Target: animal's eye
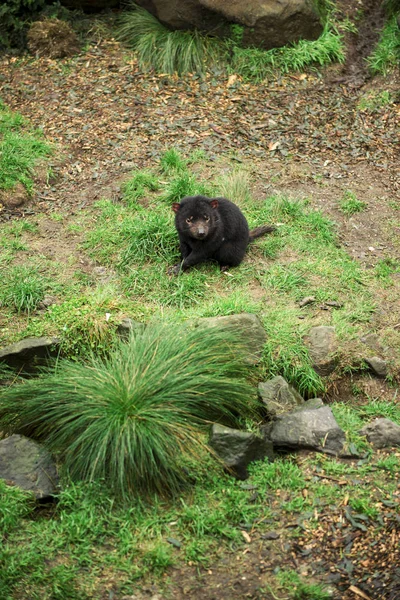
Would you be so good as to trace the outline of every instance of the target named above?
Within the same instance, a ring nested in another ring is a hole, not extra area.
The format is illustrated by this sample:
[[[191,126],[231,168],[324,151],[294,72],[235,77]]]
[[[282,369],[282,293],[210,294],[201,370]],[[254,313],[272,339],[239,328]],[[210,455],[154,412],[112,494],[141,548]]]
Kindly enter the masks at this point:
[[[186,221],[189,225],[190,224],[193,218],[194,217],[190,217],[186,219]]]
[[[204,215],[204,219],[207,223],[210,219],[211,218],[207,215]]]

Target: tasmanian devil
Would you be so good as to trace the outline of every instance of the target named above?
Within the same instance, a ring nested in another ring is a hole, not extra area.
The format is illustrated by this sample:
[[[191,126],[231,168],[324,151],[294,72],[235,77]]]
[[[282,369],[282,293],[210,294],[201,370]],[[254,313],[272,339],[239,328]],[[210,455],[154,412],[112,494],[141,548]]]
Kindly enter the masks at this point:
[[[231,266],[238,266],[243,259],[248,245],[253,239],[275,230],[273,226],[262,226],[249,231],[248,223],[238,206],[224,198],[208,198],[200,195],[193,197],[186,197],[179,203],[173,203],[172,208],[175,213],[175,224],[179,237],[182,262],[170,268],[170,273],[176,274],[196,264],[209,260],[215,260],[220,264],[222,271]]]

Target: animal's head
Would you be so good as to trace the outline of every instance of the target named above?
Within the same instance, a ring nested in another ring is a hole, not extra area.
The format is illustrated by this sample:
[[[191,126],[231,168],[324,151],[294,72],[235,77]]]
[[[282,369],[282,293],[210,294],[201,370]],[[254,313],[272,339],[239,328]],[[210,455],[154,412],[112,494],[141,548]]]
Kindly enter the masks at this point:
[[[186,197],[179,203],[172,203],[172,209],[176,214],[176,225],[179,231],[185,233],[191,237],[199,240],[207,238],[216,221],[217,217],[218,200],[215,198],[207,198],[203,196],[197,196],[193,197]]]

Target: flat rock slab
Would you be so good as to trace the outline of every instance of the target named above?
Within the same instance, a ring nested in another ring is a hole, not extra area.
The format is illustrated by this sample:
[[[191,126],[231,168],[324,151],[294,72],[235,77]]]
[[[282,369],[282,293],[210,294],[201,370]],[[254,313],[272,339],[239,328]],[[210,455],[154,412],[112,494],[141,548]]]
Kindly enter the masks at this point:
[[[26,338],[16,343],[0,349],[0,363],[2,361],[11,367],[27,370],[31,370],[38,366],[44,365],[51,356],[55,357],[59,354],[60,342],[59,338],[53,337],[33,337],[31,338]]]
[[[258,392],[261,399],[266,408],[268,415],[272,418],[291,411],[298,406],[304,404],[304,399],[292,386],[288,384],[284,378],[280,376],[276,376],[265,382],[260,383],[258,386]]]
[[[284,415],[278,416],[276,421],[266,426],[264,430],[266,437],[272,441],[274,449],[283,450],[310,449],[330,454],[339,454],[343,449],[345,438],[345,433],[338,425],[329,406],[314,407],[317,399],[312,399],[310,409],[305,402],[304,408],[300,408],[290,413]]]
[[[377,448],[393,447],[400,446],[400,426],[389,419],[385,418],[377,418],[362,428],[359,432],[361,435],[366,436],[367,440]]]
[[[313,362],[313,368],[319,375],[324,376],[328,375],[333,372],[336,366],[336,359],[335,355],[337,347],[335,328],[331,326],[317,326],[310,329],[307,341],[308,343],[310,355]]]
[[[36,442],[25,437],[17,434],[0,441],[0,478],[6,480],[7,483],[17,486],[26,491],[32,492],[36,498],[42,500],[51,497],[56,493],[59,480],[56,466],[49,452],[42,446]]]
[[[250,463],[256,460],[261,460],[268,457],[270,461],[274,460],[273,446],[271,442],[263,437],[258,436],[252,433],[238,430],[223,426],[215,423],[212,428],[209,444],[221,459],[226,467],[233,472],[238,479],[246,479],[248,476],[247,468]]]
[[[209,327],[218,327],[222,329],[226,329],[232,331],[238,331],[241,335],[242,340],[247,354],[245,362],[250,365],[257,364],[261,359],[263,347],[266,341],[267,337],[265,330],[260,320],[256,315],[248,313],[243,313],[226,316],[206,318],[201,318],[196,321],[195,326],[200,328]]]

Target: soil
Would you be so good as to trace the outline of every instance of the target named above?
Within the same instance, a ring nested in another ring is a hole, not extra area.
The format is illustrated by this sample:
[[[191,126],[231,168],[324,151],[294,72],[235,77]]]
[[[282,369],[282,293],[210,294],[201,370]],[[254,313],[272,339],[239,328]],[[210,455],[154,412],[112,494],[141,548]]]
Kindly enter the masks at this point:
[[[118,198],[120,184],[134,167],[151,167],[165,150],[173,146],[186,153],[203,148],[213,161],[228,155],[253,171],[253,191],[261,196],[276,192],[295,197],[304,197],[338,224],[341,245],[368,269],[384,258],[400,259],[400,74],[369,80],[363,60],[376,39],[382,20],[380,1],[366,0],[356,5],[365,9],[358,36],[350,36],[348,57],[344,67],[332,67],[321,76],[311,71],[255,86],[210,75],[204,81],[194,76],[180,79],[171,76],[142,73],[134,59],[113,40],[102,40],[68,61],[3,56],[0,60],[1,99],[43,130],[47,139],[57,145],[60,151],[52,160],[53,181],[38,181],[32,203],[6,202],[0,212],[0,221],[41,213],[40,237],[36,250],[67,264],[78,261],[89,274],[97,266],[80,255],[78,235],[65,233],[51,217],[52,212],[62,213],[66,220],[102,197]],[[389,509],[384,523],[367,522],[365,536],[341,506],[330,510],[315,531],[304,531],[300,541],[289,534],[298,525],[281,516],[272,524],[275,540],[252,530],[246,548],[223,557],[209,570],[187,565],[169,572],[167,591],[152,585],[125,599],[163,598],[213,600],[248,598],[270,600],[277,597],[268,591],[269,578],[277,567],[295,568],[309,579],[331,581],[334,599],[397,600],[400,596],[399,520]],[[350,385],[359,384],[383,397],[393,398],[394,391],[383,382],[361,376],[334,384],[331,391],[332,398],[348,398]],[[400,324],[400,303],[394,303],[383,294],[378,327]],[[388,91],[397,102],[371,110],[356,110],[360,100],[379,90]],[[339,209],[339,201],[348,189],[367,205],[367,209],[348,218]],[[120,600],[124,597],[107,588],[103,597]],[[280,497],[270,497],[265,500],[279,507]],[[346,12],[356,3],[342,3]]]

